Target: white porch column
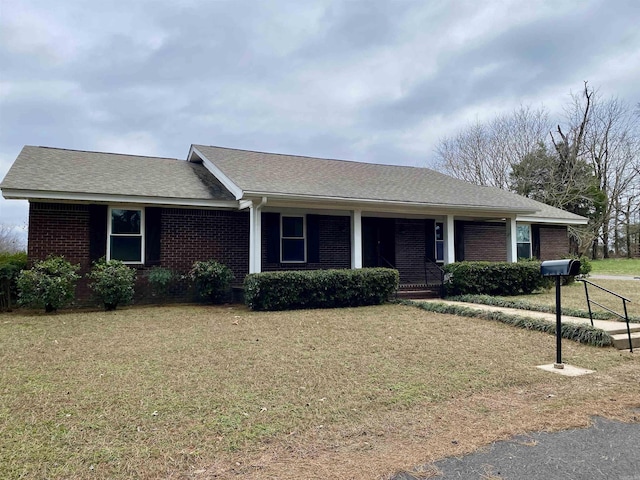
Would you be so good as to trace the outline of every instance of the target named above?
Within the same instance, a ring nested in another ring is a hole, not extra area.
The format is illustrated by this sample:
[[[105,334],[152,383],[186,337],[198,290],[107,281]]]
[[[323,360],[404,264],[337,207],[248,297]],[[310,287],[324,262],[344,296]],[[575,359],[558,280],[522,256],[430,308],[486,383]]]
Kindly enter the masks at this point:
[[[517,254],[517,234],[516,221],[515,217],[513,218],[506,218],[507,254],[507,262],[517,262],[518,259]]]
[[[261,273],[261,248],[262,244],[261,221],[261,212],[262,208],[266,202],[266,198],[264,196],[261,202],[256,205],[252,203],[250,207],[249,206],[250,212],[249,251],[249,273]]]
[[[354,210],[351,214],[351,268],[354,269],[362,268],[362,220],[361,216],[362,214],[361,210]]]
[[[455,261],[455,232],[454,215],[447,215],[444,234],[445,242],[445,249],[444,256],[445,264],[454,263]]]

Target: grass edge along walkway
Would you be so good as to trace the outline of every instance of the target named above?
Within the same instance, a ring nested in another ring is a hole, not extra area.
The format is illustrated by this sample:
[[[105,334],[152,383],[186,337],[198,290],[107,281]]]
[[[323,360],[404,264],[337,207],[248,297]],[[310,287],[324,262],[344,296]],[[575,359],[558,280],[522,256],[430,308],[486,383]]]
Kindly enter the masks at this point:
[[[555,335],[555,323],[541,318],[536,318],[529,316],[509,314],[501,311],[469,307],[455,302],[438,300],[434,301],[425,301],[401,300],[397,302],[404,305],[412,305],[423,310],[437,313],[450,314],[465,317],[473,317],[496,321],[524,329],[543,332]],[[613,345],[613,338],[605,331],[587,324],[567,322],[562,324],[561,334],[563,338],[598,347],[607,347]]]

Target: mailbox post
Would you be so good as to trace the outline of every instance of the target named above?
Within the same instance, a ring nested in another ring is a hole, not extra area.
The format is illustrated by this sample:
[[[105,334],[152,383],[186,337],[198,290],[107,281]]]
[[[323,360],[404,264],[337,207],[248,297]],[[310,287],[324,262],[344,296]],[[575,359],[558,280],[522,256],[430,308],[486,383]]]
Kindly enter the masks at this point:
[[[544,276],[551,276],[555,277],[556,299],[556,362],[553,368],[563,369],[564,365],[562,362],[562,350],[561,317],[561,277],[568,276],[574,276],[578,274],[580,269],[580,261],[568,259],[566,260],[557,260],[545,261],[541,263],[541,274]]]

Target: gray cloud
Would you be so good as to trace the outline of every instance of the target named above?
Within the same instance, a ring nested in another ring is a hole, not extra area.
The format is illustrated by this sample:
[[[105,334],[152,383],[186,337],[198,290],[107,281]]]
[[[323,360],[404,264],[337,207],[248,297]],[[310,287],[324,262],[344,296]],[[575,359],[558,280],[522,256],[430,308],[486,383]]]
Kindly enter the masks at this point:
[[[103,2],[28,0],[4,4],[0,24],[0,173],[2,177],[24,144],[117,151],[184,158],[191,142],[305,155],[413,165],[425,164],[440,134],[472,120],[474,115],[527,102],[546,103],[581,87],[581,81],[597,78],[604,93],[638,102],[637,79],[640,75],[640,35],[636,26],[640,5],[635,1],[517,2],[424,2],[416,0],[320,1],[306,2],[240,0],[208,2],[198,0],[122,2]],[[24,204],[0,200],[0,220],[24,217]]]

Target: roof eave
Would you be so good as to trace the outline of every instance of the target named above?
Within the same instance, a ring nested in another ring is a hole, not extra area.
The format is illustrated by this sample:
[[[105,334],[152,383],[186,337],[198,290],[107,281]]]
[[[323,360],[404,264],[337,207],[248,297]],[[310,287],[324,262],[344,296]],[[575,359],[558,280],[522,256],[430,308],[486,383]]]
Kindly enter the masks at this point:
[[[221,200],[170,197],[125,195],[87,193],[81,192],[70,192],[48,191],[2,188],[2,194],[5,199],[20,199],[33,201],[37,201],[41,200],[48,201],[54,200],[72,202],[119,203],[130,204],[146,204],[179,206],[198,207],[221,208],[237,209],[239,202],[234,200],[225,201]]]
[[[567,225],[588,225],[588,219],[583,217],[578,219],[574,218],[559,218],[555,217],[533,216],[524,216],[518,215],[516,220],[521,222],[538,223],[552,224]]]
[[[403,206],[417,208],[432,208],[455,211],[476,211],[498,213],[506,215],[522,215],[535,213],[538,211],[533,209],[500,207],[481,205],[455,205],[449,204],[429,203],[417,201],[402,201],[371,199],[363,198],[335,197],[312,195],[275,193],[271,192],[249,191],[244,191],[244,197],[268,197],[269,199],[276,200],[296,202],[304,202],[338,204],[345,204],[357,206],[384,206],[399,207]]]

